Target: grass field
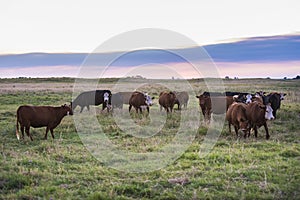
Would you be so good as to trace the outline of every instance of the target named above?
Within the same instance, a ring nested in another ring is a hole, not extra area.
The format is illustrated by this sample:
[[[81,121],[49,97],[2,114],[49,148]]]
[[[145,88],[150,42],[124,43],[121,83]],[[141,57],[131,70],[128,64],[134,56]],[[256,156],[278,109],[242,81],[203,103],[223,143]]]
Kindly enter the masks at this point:
[[[287,93],[286,99],[282,103],[276,120],[268,122],[271,140],[266,141],[263,127],[259,129],[258,139],[255,139],[252,133],[249,139],[237,138],[233,132],[229,134],[226,122],[218,140],[211,152],[204,158],[199,158],[199,150],[206,134],[207,128],[200,113],[200,126],[197,130],[195,138],[184,153],[172,163],[161,169],[143,173],[131,173],[117,170],[106,166],[104,162],[97,160],[84,145],[75,127],[73,118],[80,115],[77,109],[73,117],[66,116],[55,130],[55,140],[48,136],[48,140],[43,140],[45,128],[31,129],[34,141],[25,136],[25,141],[18,141],[15,135],[16,113],[18,106],[25,104],[59,106],[72,100],[72,91],[74,80],[68,78],[50,79],[0,79],[0,138],[1,142],[0,151],[0,199],[7,199],[300,199],[300,80],[249,79],[239,80],[224,80],[225,89],[230,91],[253,92],[262,90],[268,92],[278,91]],[[177,123],[181,119],[180,112],[176,111],[172,116],[164,116],[168,119],[162,130],[155,136],[148,138],[137,138],[122,132],[114,121],[114,114],[101,113],[98,109],[97,117],[107,137],[121,148],[134,153],[147,152],[155,152],[174,138],[174,131],[178,130]],[[148,92],[156,97],[156,105],[150,108],[150,112],[158,112],[157,97],[162,87],[155,87],[147,86]],[[202,92],[207,89],[203,80],[195,80],[189,81],[195,91]],[[99,88],[112,88],[117,79],[99,80]],[[134,114],[133,118],[142,126],[152,123],[143,117]],[[196,105],[196,97],[189,106]],[[124,111],[119,112],[127,112],[127,106],[124,106]]]

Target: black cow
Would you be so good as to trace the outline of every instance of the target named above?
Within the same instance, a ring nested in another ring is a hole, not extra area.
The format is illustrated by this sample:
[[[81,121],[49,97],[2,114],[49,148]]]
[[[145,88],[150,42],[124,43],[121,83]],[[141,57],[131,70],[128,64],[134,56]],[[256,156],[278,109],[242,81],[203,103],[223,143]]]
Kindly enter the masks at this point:
[[[88,111],[90,105],[94,105],[99,106],[97,105],[103,104],[102,110],[105,110],[103,109],[107,108],[109,112],[109,110],[111,106],[111,97],[112,95],[110,90],[97,90],[95,91],[87,91],[80,94],[79,94],[73,102],[71,102],[72,109],[75,110],[76,107],[79,106],[81,107],[80,113],[83,111],[84,107],[87,107]]]
[[[270,103],[273,110],[273,115],[276,119],[276,114],[278,109],[280,109],[282,99],[283,100],[284,100],[284,96],[286,96],[286,94],[284,93],[273,92],[273,93],[268,94],[264,101],[265,104]]]

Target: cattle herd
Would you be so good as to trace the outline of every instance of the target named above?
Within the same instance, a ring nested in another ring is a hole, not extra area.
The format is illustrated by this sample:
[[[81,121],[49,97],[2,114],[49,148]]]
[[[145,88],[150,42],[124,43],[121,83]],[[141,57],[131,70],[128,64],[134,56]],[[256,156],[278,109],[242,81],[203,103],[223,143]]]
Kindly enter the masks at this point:
[[[209,124],[212,114],[226,114],[226,118],[229,126],[229,132],[231,132],[231,125],[233,125],[237,136],[240,129],[243,132],[245,137],[249,136],[252,128],[257,138],[257,128],[264,126],[266,133],[266,139],[270,138],[267,125],[267,120],[271,120],[276,118],[276,112],[280,107],[281,102],[286,94],[274,92],[267,95],[263,92],[258,92],[254,94],[235,92],[227,92],[223,93],[213,92],[205,92],[195,97],[199,99],[199,104],[205,121]],[[120,92],[112,94],[110,90],[96,90],[83,92],[76,97],[74,101],[69,105],[65,105],[57,107],[47,106],[30,106],[26,105],[18,107],[17,112],[16,135],[20,140],[19,129],[19,123],[21,130],[23,140],[24,138],[24,130],[31,140],[33,140],[30,131],[30,127],[46,127],[45,139],[47,139],[47,135],[50,130],[53,139],[54,137],[53,130],[59,125],[64,116],[71,115],[78,105],[81,113],[85,107],[89,110],[89,105],[98,105],[102,104],[102,111],[106,109],[108,111],[115,109],[123,109],[124,104],[129,104],[129,112],[131,112],[132,107],[138,112],[142,113],[145,109],[149,114],[149,108],[153,103],[154,98],[147,93],[135,91],[133,92]],[[159,94],[158,102],[160,106],[160,110],[164,109],[168,114],[172,113],[175,105],[178,105],[177,109],[181,110],[182,108],[186,109],[189,100],[189,96],[187,92],[164,91]]]

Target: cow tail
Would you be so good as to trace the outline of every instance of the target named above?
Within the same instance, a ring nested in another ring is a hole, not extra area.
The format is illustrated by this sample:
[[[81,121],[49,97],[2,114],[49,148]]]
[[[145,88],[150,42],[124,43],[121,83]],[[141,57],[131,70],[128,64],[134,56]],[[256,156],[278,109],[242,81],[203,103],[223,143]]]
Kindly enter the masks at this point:
[[[16,129],[16,136],[18,140],[20,140],[19,129],[19,117],[17,113]]]

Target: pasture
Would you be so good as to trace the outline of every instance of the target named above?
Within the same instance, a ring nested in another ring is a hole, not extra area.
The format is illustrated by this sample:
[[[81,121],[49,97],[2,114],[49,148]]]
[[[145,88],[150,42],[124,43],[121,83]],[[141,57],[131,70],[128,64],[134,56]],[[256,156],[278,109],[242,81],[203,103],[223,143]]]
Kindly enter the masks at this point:
[[[103,162],[96,159],[86,148],[76,130],[72,116],[66,116],[54,131],[55,139],[43,140],[45,128],[31,128],[34,142],[25,135],[25,140],[18,141],[15,134],[16,126],[16,109],[23,104],[60,106],[71,101],[74,80],[67,78],[49,78],[45,79],[0,79],[0,138],[1,142],[0,151],[0,199],[7,199],[300,199],[300,80],[249,79],[233,80],[223,80],[226,91],[256,92],[262,90],[268,92],[277,91],[287,93],[275,120],[268,122],[270,139],[266,141],[264,127],[260,127],[257,140],[252,132],[250,138],[237,138],[234,132],[228,133],[227,121],[219,138],[211,152],[203,158],[199,158],[199,150],[204,139],[208,127],[203,122],[203,117],[199,110],[200,125],[192,142],[184,153],[172,163],[163,168],[154,171],[142,173],[131,173],[117,170],[106,166]],[[101,104],[97,110],[97,117],[107,137],[115,144],[131,152],[154,152],[173,139],[177,124],[181,117],[180,112],[176,110],[171,116],[167,116],[167,120],[162,131],[150,138],[139,138],[123,133],[114,121],[114,115],[101,112]],[[147,86],[143,89],[156,98],[149,112],[159,112],[157,101],[158,93],[165,88],[161,85]],[[194,79],[189,81],[195,91],[202,92],[207,89],[203,80]],[[117,79],[99,80],[98,89],[108,89],[112,88]],[[131,116],[142,126],[149,123],[147,118],[135,114]],[[191,104],[198,105],[195,96],[190,96]],[[123,110],[118,112],[128,112],[128,105],[124,105]],[[80,116],[79,110],[75,110],[74,116]],[[84,109],[82,116],[89,112]]]

